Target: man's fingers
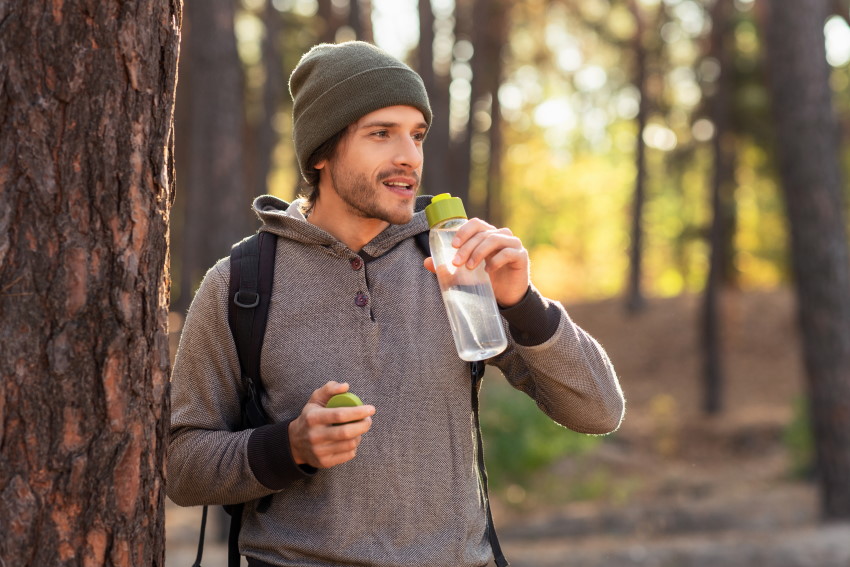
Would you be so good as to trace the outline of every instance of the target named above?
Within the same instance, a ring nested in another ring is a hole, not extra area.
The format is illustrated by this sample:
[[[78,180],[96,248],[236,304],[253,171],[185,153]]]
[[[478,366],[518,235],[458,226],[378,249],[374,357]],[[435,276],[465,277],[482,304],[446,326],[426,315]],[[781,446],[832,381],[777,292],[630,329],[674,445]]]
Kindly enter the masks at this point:
[[[452,243],[455,247],[459,247],[470,238],[478,232],[490,230],[496,230],[496,227],[477,218],[473,218],[461,226],[458,230]]]
[[[313,466],[320,468],[328,468],[353,459],[356,455],[357,448],[362,440],[362,436],[371,426],[371,417],[366,417],[359,421],[334,427],[330,426],[311,429],[309,436]]]
[[[429,271],[436,274],[436,269],[434,265],[433,257],[429,257],[424,260],[424,267]]]
[[[518,269],[522,269],[524,263],[523,250],[514,248],[504,248],[492,256],[487,259],[486,268],[485,268],[488,273],[498,270],[506,266],[513,265]]]
[[[327,404],[331,397],[338,394],[347,392],[349,388],[349,383],[339,383],[335,381],[330,381],[325,384],[313,392],[307,403],[312,403],[317,404],[323,407]]]
[[[317,428],[339,424],[346,424],[350,422],[357,422],[361,421],[375,413],[375,407],[367,404],[362,406],[331,408],[320,407],[311,409],[304,413],[304,418],[308,426],[312,428]]]
[[[489,261],[490,257],[506,249],[512,249],[517,251],[521,251],[523,247],[521,241],[507,232],[501,230],[497,230],[480,232],[471,238],[459,249],[454,261],[455,266],[465,264],[468,268],[472,269],[485,260]]]

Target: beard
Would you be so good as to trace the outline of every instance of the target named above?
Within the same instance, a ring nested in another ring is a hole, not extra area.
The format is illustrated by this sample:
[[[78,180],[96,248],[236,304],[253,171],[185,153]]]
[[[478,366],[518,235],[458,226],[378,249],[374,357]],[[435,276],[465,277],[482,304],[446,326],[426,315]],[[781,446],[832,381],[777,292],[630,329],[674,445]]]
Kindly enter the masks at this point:
[[[351,172],[338,166],[331,166],[330,170],[332,182],[337,193],[353,214],[366,219],[375,219],[397,225],[406,224],[412,219],[414,210],[415,198],[397,202],[392,199],[381,199],[379,192],[364,174]],[[387,171],[379,174],[376,182],[380,183],[384,179],[397,175],[401,175],[417,178],[417,190],[419,185],[419,174],[400,171]]]

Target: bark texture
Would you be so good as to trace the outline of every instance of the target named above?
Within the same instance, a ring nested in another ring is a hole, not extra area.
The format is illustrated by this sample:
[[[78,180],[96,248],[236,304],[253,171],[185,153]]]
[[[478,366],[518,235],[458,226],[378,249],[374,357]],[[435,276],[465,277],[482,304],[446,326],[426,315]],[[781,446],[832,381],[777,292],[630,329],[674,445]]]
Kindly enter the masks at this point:
[[[792,267],[797,289],[798,315],[801,328],[816,452],[816,465],[822,490],[822,508],[825,518],[850,518],[850,360],[850,257],[847,246],[840,165],[838,154],[839,140],[836,122],[832,108],[828,66],[825,57],[823,26],[830,9],[827,0],[773,0],[762,5],[767,12],[768,53],[774,116],[777,130],[778,164],[790,222]]]
[[[181,15],[180,0],[139,0],[133,3],[74,0],[39,2],[20,0],[0,3],[0,345],[0,566],[164,565],[164,461],[169,417],[167,319],[168,283],[165,269],[168,253],[167,230],[172,193],[172,119]]]

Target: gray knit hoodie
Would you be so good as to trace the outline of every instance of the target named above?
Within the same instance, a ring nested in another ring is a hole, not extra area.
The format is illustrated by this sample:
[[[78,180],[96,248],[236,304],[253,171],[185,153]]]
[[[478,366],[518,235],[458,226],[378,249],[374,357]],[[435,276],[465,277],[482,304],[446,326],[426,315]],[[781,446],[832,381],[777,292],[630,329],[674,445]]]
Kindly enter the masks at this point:
[[[273,291],[260,371],[268,395],[262,403],[275,424],[233,433],[240,420],[240,383],[238,359],[227,321],[228,260],[221,260],[208,272],[189,309],[172,375],[172,422],[167,473],[167,494],[180,505],[241,503],[274,494],[269,510],[258,514],[251,503],[246,506],[240,541],[241,553],[271,565],[294,567],[326,567],[338,565],[480,567],[491,559],[484,509],[477,476],[472,429],[468,364],[458,358],[435,276],[422,267],[423,256],[411,236],[428,229],[421,211],[406,225],[390,226],[356,254],[326,232],[306,222],[295,206],[265,195],[253,203],[266,231],[279,235]],[[617,429],[623,414],[623,397],[613,368],[601,345],[573,323],[561,305],[543,298],[532,287],[521,304],[502,311],[509,333],[509,349],[492,360],[513,386],[531,396],[545,413],[560,424],[580,432],[605,433]],[[376,408],[372,428],[364,437],[353,460],[329,469],[308,472],[295,465],[288,451],[288,423],[297,417],[313,391],[329,380],[350,382],[351,390]]]

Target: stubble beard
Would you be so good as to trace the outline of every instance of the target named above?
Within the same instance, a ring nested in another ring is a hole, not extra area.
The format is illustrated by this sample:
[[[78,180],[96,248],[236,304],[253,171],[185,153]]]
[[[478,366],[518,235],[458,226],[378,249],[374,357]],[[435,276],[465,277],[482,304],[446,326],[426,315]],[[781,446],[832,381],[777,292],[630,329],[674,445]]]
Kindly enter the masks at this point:
[[[393,207],[381,202],[378,192],[369,181],[365,174],[353,174],[333,166],[330,171],[335,190],[339,196],[349,208],[353,214],[366,219],[375,219],[397,225],[406,224],[413,218],[415,199],[409,199],[408,204],[402,203]],[[380,174],[379,179],[391,176],[393,173]]]

